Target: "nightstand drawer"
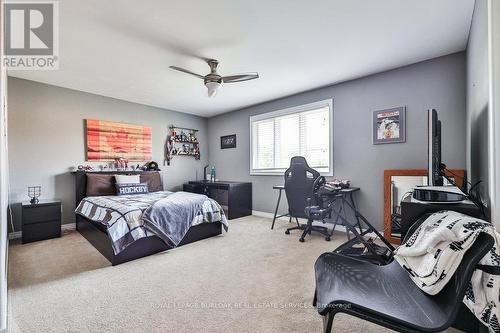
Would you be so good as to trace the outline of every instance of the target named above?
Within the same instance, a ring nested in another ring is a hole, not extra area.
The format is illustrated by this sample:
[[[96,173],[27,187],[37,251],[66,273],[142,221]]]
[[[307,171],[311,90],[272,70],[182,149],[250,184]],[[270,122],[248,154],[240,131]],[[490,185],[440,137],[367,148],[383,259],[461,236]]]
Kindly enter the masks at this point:
[[[46,206],[24,207],[22,213],[22,220],[24,225],[48,221],[61,219],[61,205],[48,205]]]
[[[31,224],[23,226],[22,235],[22,242],[25,243],[53,238],[60,237],[61,235],[61,220],[56,220],[54,221],[48,221],[41,223]]]

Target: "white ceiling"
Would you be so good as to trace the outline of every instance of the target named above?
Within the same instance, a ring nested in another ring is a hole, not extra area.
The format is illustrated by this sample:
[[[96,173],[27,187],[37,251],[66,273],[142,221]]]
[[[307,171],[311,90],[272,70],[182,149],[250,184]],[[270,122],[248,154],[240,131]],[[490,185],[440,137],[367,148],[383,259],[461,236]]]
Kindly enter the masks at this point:
[[[9,75],[116,98],[199,115],[207,117],[303,91],[359,77],[463,50],[466,46],[474,4],[474,0],[276,0],[259,1],[237,0],[206,1],[194,0],[84,0],[60,0],[60,69],[56,71],[11,71]],[[169,65],[181,66],[201,74],[208,74],[208,66],[203,62],[202,57],[220,60],[219,73],[225,75],[249,71],[258,71],[261,78],[251,81],[224,85],[216,98],[208,98],[202,80],[168,69]]]

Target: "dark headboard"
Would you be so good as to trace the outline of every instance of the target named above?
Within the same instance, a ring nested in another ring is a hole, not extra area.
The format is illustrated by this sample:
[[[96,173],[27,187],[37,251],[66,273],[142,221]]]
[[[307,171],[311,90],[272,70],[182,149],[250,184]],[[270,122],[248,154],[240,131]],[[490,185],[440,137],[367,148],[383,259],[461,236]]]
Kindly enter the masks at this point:
[[[76,192],[75,201],[75,208],[86,196],[87,182],[87,178],[86,173],[107,174],[122,174],[126,175],[141,174],[151,172],[159,172],[157,171],[75,171],[71,173],[75,174],[75,188]]]

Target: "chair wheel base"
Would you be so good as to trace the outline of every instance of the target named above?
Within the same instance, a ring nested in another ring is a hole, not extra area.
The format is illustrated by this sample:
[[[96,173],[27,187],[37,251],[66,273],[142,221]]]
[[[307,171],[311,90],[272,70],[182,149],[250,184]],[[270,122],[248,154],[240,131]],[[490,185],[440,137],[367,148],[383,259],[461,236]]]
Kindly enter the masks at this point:
[[[289,232],[291,231],[287,230],[286,229],[285,234],[289,235],[291,233]]]
[[[304,242],[305,241],[304,238],[299,238],[300,243],[301,242]]]
[[[325,237],[326,242],[327,241],[331,241],[331,238],[329,237]]]

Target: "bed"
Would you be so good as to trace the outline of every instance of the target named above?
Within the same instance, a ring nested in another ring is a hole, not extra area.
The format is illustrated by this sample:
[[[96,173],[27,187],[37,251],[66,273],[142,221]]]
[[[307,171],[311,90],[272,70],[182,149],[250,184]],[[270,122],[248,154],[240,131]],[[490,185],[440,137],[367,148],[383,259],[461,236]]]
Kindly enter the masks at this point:
[[[98,210],[105,211],[108,207],[112,207],[109,211],[115,211],[115,207],[124,208],[128,204],[125,196],[121,198],[110,193],[95,195],[95,193],[87,193],[87,175],[92,174],[106,175],[125,174],[140,174],[141,178],[149,173],[155,173],[155,171],[97,172],[76,171],[75,176],[76,202],[76,227],[79,233],[84,237],[105,257],[110,261],[112,265],[117,265],[143,257],[221,234],[223,227],[227,229],[227,221],[221,208],[219,212],[221,215],[214,214],[210,223],[203,223],[203,218],[194,221],[199,221],[188,228],[184,236],[176,240],[172,237],[172,241],[162,233],[158,233],[153,224],[145,222],[143,227],[136,228],[126,237],[121,237],[127,242],[117,241],[116,231],[110,231],[110,224],[100,222],[97,216],[101,215],[101,221],[103,214]],[[130,205],[135,207],[128,210],[133,215],[139,211],[144,213],[146,206],[150,206],[160,200],[173,201],[169,198],[191,195],[183,192],[154,191],[149,195],[136,195]],[[156,214],[169,214],[169,206],[166,206],[167,211],[155,210]],[[206,201],[212,205],[212,209],[216,211],[219,206],[213,201]]]

